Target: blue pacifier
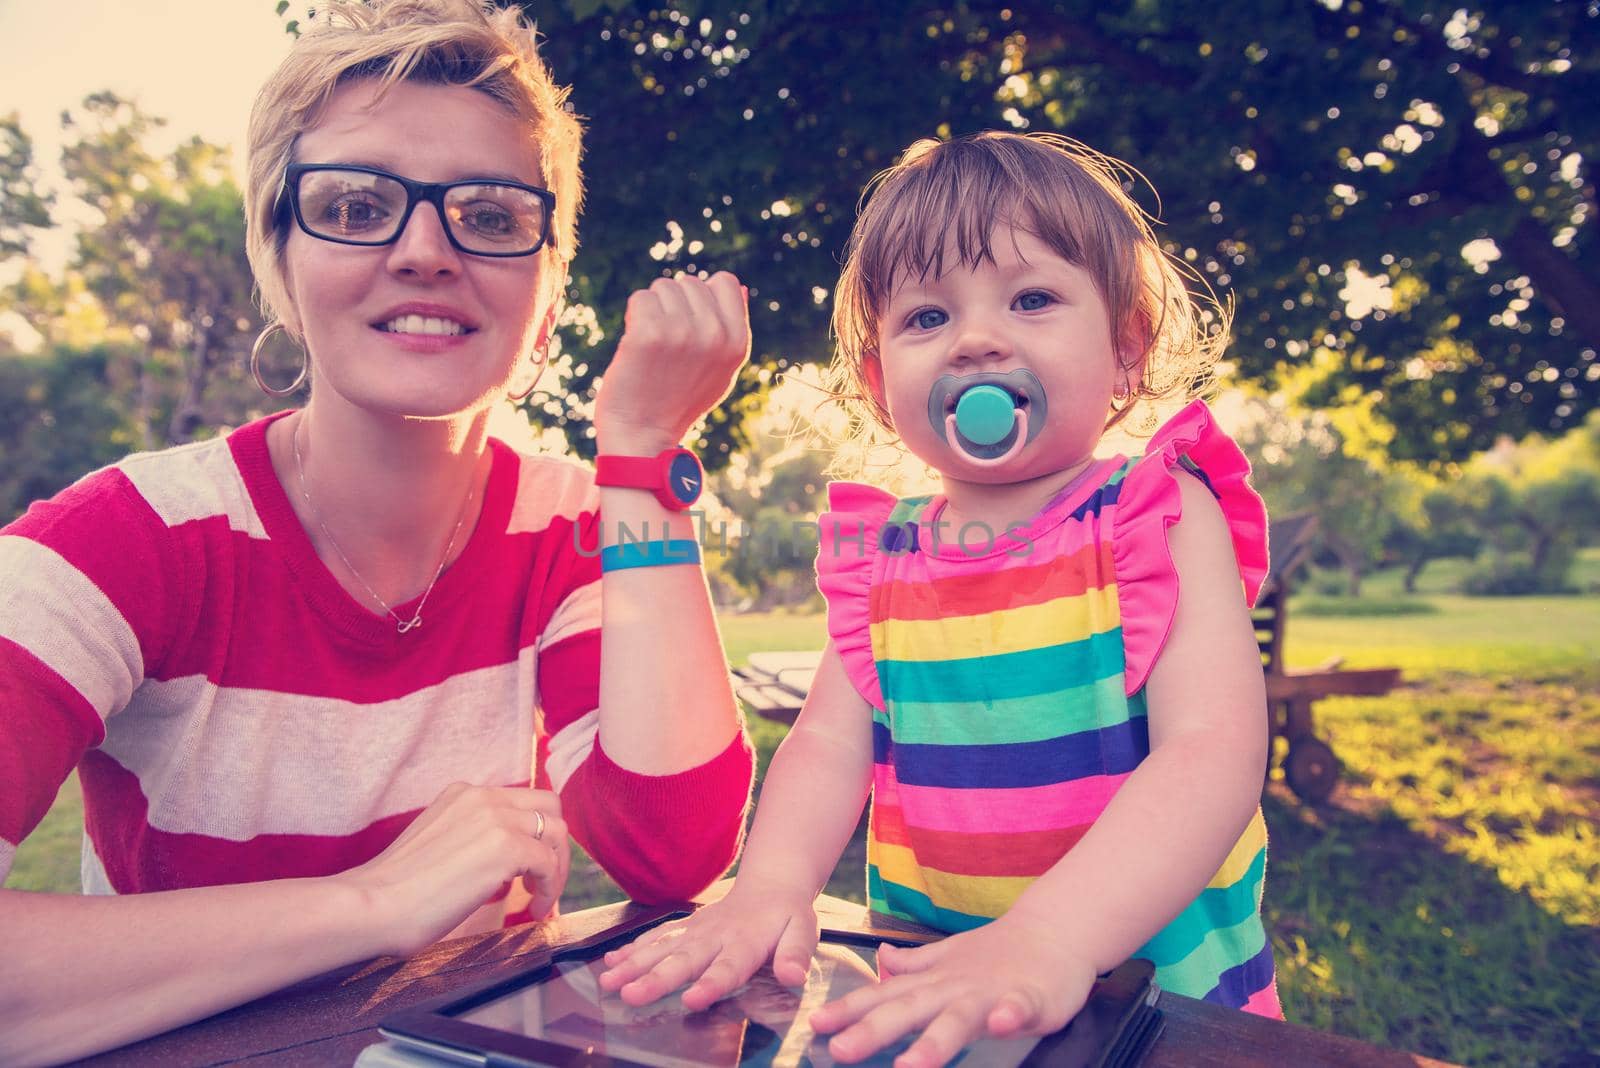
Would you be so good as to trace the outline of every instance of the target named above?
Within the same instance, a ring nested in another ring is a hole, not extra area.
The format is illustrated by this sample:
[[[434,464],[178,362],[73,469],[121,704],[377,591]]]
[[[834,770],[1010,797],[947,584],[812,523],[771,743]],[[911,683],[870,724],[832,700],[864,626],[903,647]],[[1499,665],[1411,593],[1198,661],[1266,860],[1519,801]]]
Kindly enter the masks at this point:
[[[946,375],[937,379],[930,392],[928,415],[932,428],[952,446],[976,461],[1004,461],[1034,439],[1043,429],[1048,409],[1043,385],[1031,371],[1020,369],[1006,373],[990,372],[962,376]]]

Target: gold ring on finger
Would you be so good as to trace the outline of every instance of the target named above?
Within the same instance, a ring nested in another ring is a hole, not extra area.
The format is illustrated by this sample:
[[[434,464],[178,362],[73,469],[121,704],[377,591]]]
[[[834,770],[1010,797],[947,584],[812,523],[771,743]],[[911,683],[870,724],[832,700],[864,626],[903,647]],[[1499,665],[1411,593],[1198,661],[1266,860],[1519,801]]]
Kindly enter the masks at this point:
[[[546,820],[542,811],[536,810],[535,813],[537,822],[535,831],[532,837],[536,840],[542,840],[546,827]]]

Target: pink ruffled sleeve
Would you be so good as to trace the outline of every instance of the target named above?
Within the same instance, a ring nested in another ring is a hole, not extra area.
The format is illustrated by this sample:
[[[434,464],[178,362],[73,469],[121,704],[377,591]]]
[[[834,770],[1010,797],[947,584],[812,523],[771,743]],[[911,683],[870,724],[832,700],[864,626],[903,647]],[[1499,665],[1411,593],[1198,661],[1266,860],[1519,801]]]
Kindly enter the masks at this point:
[[[827,628],[849,677],[860,694],[876,709],[885,708],[872,650],[870,626],[870,603],[873,575],[881,532],[897,502],[894,496],[871,486],[848,482],[833,482],[828,487],[828,510],[819,518],[819,549],[816,566],[819,588],[827,604]]]
[[[1218,428],[1206,404],[1196,399],[1153,435],[1145,456],[1126,475],[1119,492],[1111,537],[1126,658],[1125,689],[1130,696],[1142,688],[1169,634],[1178,598],[1179,583],[1167,539],[1167,530],[1181,519],[1183,500],[1175,471],[1182,467],[1206,484],[1220,505],[1229,529],[1247,603],[1254,604],[1268,570],[1267,516],[1263,501],[1248,483],[1250,464],[1238,446]]]

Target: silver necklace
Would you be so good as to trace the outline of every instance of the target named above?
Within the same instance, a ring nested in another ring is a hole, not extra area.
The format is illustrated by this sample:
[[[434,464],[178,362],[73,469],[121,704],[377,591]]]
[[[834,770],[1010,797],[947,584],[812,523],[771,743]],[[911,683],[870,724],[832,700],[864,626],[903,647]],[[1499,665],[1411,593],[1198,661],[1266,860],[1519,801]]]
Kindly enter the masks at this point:
[[[351,574],[355,576],[368,593],[396,623],[399,634],[404,634],[422,625],[422,611],[428,598],[446,566],[476,490],[469,491],[437,569],[420,598],[415,612],[409,620],[403,620],[375,590],[353,565],[337,543],[310,497],[305,477],[299,439],[299,421],[291,436],[301,494],[307,507],[322,533]]]

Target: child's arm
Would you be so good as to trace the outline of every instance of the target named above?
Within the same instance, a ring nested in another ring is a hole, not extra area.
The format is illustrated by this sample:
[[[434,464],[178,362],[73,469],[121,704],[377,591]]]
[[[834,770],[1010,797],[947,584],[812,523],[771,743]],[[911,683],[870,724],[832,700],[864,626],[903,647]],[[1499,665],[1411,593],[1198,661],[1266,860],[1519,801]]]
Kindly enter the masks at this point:
[[[933,1068],[983,1034],[1047,1033],[1062,1026],[1081,1008],[1095,976],[1120,964],[1189,904],[1213,877],[1257,808],[1264,774],[1267,742],[1265,690],[1259,655],[1228,533],[1220,509],[1207,490],[1187,474],[1179,475],[1184,517],[1168,533],[1181,593],[1170,633],[1147,684],[1151,753],[1127,779],[1089,832],[997,921],[926,948],[882,951],[880,961],[896,977],[826,1006],[811,1017],[819,1032],[837,1032],[829,1048],[839,1061],[856,1061],[915,1029],[924,1033],[896,1062],[898,1068]]]
[[[777,978],[790,985],[803,984],[819,937],[813,901],[826,882],[855,827],[870,786],[873,755],[870,708],[851,683],[839,656],[830,642],[798,719],[776,752],[762,786],[761,800],[735,885],[728,895],[684,920],[651,931],[632,944],[607,954],[608,970],[599,978],[603,990],[620,990],[624,1001],[641,1006],[689,983],[682,999],[691,1010],[706,1007],[744,983],[771,957]]]

